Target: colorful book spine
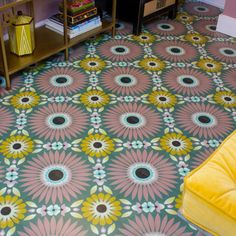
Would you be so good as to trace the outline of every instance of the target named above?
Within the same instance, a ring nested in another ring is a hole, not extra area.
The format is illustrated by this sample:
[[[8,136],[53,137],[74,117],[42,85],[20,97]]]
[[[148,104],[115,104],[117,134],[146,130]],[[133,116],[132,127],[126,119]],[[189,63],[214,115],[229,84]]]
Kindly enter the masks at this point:
[[[70,8],[77,7],[77,8],[81,7],[90,3],[94,3],[94,0],[77,0],[69,1],[67,0],[67,6]]]
[[[72,28],[76,28],[78,24],[81,24],[82,22],[90,20],[97,16],[97,14],[93,15],[92,15],[88,17],[86,17],[82,20],[72,23],[71,22],[68,18],[68,27],[72,29]],[[62,25],[64,24],[64,20],[63,15],[58,13],[59,14],[56,14],[50,17],[49,20],[52,21],[60,23]]]
[[[92,8],[95,7],[95,3],[94,2],[90,2],[90,3],[84,5],[80,7],[67,7],[67,14],[71,16],[72,16],[82,13],[84,11]],[[59,6],[59,11],[62,12],[63,12],[63,6],[61,3]]]
[[[88,10],[81,13],[77,15],[73,16],[68,15],[67,18],[68,22],[71,24],[75,24],[83,21],[93,16],[97,15],[97,8],[95,7],[93,8]],[[63,17],[63,13],[61,16]]]

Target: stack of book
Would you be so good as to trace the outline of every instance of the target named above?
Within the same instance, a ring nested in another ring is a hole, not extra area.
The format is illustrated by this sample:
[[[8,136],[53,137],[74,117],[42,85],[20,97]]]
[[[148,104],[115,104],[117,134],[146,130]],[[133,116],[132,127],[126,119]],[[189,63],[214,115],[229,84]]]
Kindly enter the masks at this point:
[[[94,29],[98,27],[101,27],[102,23],[101,22],[100,16],[98,15],[97,8],[95,5],[95,0],[67,0],[67,23],[68,25],[67,30],[69,38],[72,38],[77,36],[90,30]],[[62,35],[64,34],[64,20],[63,7],[63,3],[59,4],[59,13],[56,14],[47,19],[46,24],[45,24],[47,28],[52,30]]]

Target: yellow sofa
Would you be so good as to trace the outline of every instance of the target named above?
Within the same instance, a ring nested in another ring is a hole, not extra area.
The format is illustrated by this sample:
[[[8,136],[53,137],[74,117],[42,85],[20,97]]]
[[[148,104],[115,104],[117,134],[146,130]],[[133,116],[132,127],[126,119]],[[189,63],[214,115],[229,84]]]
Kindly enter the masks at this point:
[[[207,160],[185,177],[184,182],[183,202],[182,203],[181,212],[186,219],[214,235],[225,236],[236,236],[236,131],[234,131]]]

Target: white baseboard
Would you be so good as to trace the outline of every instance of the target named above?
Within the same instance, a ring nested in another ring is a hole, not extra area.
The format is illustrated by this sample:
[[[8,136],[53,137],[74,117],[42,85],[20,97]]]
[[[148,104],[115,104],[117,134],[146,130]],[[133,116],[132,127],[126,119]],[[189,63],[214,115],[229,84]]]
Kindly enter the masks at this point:
[[[41,20],[43,21],[40,21],[35,24],[35,28],[41,27],[41,26],[45,25],[46,20]],[[8,40],[9,39],[9,35],[7,34],[8,33],[4,34],[4,40]]]
[[[200,0],[200,2],[203,2],[208,4],[211,5],[215,6],[219,8],[224,9],[225,1],[226,0]]]
[[[216,31],[226,34],[233,37],[236,37],[236,18],[233,18],[229,16],[222,14],[220,14],[218,20]]]

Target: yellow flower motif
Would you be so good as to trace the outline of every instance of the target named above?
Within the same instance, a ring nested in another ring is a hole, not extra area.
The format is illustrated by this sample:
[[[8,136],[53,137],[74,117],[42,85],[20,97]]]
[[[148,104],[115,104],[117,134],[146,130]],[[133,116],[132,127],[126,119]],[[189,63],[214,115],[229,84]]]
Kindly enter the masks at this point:
[[[234,92],[226,91],[218,91],[220,92],[216,92],[216,94],[214,96],[214,100],[219,104],[225,107],[230,108],[236,107],[236,94],[232,93]]]
[[[94,225],[100,224],[99,225],[103,226],[108,224],[109,225],[118,220],[118,217],[121,216],[121,211],[122,209],[120,205],[120,201],[118,200],[114,197],[109,194],[100,193],[98,194],[94,194],[86,199],[87,200],[83,202],[83,205],[81,209],[83,213],[84,218],[85,218]]]
[[[112,140],[107,136],[100,134],[91,134],[82,141],[81,145],[82,151],[83,151],[88,155],[93,157],[96,156],[97,158],[104,157],[110,154],[114,151],[114,144]]]
[[[201,45],[206,43],[207,42],[207,38],[204,36],[200,34],[196,33],[192,33],[185,35],[184,39],[192,43],[193,44],[197,44]]]
[[[168,133],[161,137],[160,141],[160,145],[164,150],[172,155],[185,155],[189,153],[192,149],[193,148],[191,140],[185,136],[179,133]]]
[[[222,64],[221,63],[216,61],[212,59],[200,59],[196,64],[198,67],[207,72],[215,73],[220,72],[222,68]]]
[[[168,92],[164,91],[154,91],[148,96],[148,100],[157,107],[163,109],[167,108],[171,108],[171,107],[175,106],[175,105],[177,101],[176,96]]]
[[[92,108],[97,108],[102,107],[107,104],[109,103],[110,99],[108,95],[102,91],[98,90],[90,90],[92,91],[85,92],[85,93],[81,95],[80,99],[83,104],[87,107]]]
[[[194,17],[186,13],[178,13],[177,17],[176,18],[177,20],[185,23],[189,23],[193,22],[194,18]]]
[[[22,92],[18,94],[17,94],[11,98],[11,105],[18,109],[29,109],[37,105],[38,105],[39,101],[40,101],[40,97],[35,93],[30,91],[25,91],[27,92]]]
[[[80,67],[81,67],[86,70],[89,71],[101,71],[106,65],[105,61],[102,60],[102,59],[95,57],[91,58],[86,58],[80,61],[79,63]]]
[[[176,202],[175,206],[178,210],[182,205],[182,194],[179,194],[177,198],[175,200],[175,204]]]
[[[135,35],[132,36],[133,39],[141,43],[145,43],[149,44],[154,42],[155,40],[155,38],[152,34],[148,33],[143,33],[137,36]]]
[[[26,204],[22,201],[24,200],[20,199],[16,196],[13,196],[7,195],[5,196],[0,196],[0,227],[1,229],[5,229],[7,227],[11,228],[12,227],[16,224],[17,224],[25,217],[24,215],[26,212]]]
[[[2,153],[5,157],[10,158],[22,158],[24,157],[33,151],[34,145],[34,143],[29,137],[21,135],[17,135],[19,136],[11,136],[1,143],[0,148],[0,153]]]
[[[145,58],[139,62],[139,65],[145,69],[145,70],[154,71],[160,71],[164,69],[165,67],[165,63],[162,61],[156,58]]]

